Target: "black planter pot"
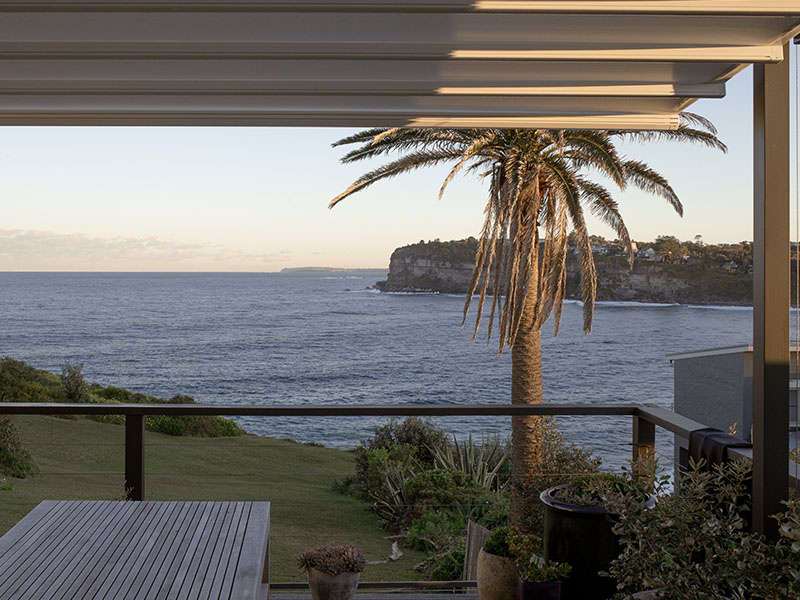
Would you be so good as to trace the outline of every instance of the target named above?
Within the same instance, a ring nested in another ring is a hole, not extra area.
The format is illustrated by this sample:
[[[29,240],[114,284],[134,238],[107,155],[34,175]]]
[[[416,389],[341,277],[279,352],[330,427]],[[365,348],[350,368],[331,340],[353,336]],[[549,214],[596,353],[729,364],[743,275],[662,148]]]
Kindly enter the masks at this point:
[[[613,522],[608,512],[603,507],[586,507],[564,503],[553,498],[550,493],[565,486],[558,486],[544,491],[540,497],[545,506],[543,543],[545,560],[568,563],[572,568],[569,576],[562,581],[561,600],[606,600],[616,592],[616,582],[612,578],[599,576],[599,571],[607,571],[611,563],[622,551],[617,539],[611,529]]]
[[[517,571],[517,600],[561,600],[561,583],[560,580],[536,583],[524,581]]]

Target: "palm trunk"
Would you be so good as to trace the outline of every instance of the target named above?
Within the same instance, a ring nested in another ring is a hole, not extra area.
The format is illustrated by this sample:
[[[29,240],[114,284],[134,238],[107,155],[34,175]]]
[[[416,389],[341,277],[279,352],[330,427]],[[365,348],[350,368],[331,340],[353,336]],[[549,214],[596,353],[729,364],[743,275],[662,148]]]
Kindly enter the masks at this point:
[[[539,268],[538,232],[536,232],[534,259],[531,265],[530,284],[523,306],[520,326],[512,348],[512,379],[511,400],[512,404],[541,404],[543,400],[543,388],[541,354],[541,331],[537,316],[541,290]],[[529,498],[525,491],[525,483],[531,482],[535,475],[541,473],[543,417],[512,417],[512,475],[510,517],[510,524],[519,528],[523,531],[527,529],[524,518],[526,502],[538,502],[538,498]]]

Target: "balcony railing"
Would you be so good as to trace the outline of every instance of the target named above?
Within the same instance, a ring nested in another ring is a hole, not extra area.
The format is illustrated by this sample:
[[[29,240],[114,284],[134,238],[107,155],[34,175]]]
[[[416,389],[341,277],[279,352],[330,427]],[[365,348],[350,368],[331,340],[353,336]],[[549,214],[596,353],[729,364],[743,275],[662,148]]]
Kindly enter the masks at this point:
[[[492,416],[630,416],[632,420],[632,460],[655,455],[655,427],[660,427],[682,438],[688,438],[693,431],[705,428],[703,424],[655,405],[615,404],[466,405],[315,405],[293,406],[257,405],[150,404],[136,404],[0,403],[0,414],[25,415],[123,415],[125,419],[125,491],[131,500],[145,500],[145,417],[161,415],[170,416],[245,416],[268,417],[300,417],[417,416],[421,417]],[[729,449],[735,456],[746,457],[750,453]]]

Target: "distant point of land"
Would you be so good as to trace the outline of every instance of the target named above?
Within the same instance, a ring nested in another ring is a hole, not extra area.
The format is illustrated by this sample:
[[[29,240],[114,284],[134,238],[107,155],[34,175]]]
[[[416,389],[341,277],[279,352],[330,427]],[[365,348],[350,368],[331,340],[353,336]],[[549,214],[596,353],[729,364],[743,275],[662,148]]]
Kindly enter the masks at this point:
[[[281,269],[280,273],[332,273],[343,272],[366,271],[385,270],[385,267],[381,268],[380,267],[370,268],[351,268],[329,267],[320,267],[311,266],[307,267],[299,267],[285,268]]]

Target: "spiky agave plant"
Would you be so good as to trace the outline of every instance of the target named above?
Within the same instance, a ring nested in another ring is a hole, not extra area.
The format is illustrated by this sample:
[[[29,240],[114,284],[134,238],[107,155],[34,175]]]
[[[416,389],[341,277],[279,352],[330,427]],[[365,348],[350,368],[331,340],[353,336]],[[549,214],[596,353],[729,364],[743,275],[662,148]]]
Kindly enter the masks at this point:
[[[496,322],[499,329],[499,352],[507,345],[512,349],[512,403],[542,403],[541,327],[552,314],[557,335],[566,291],[568,235],[571,227],[580,257],[583,332],[590,333],[597,285],[590,239],[584,215],[585,209],[613,228],[626,247],[631,266],[633,262],[631,239],[616,202],[608,188],[587,176],[589,171],[600,174],[622,189],[633,186],[664,199],[681,215],[683,206],[665,178],[642,161],[629,159],[618,153],[615,143],[625,138],[646,142],[666,140],[689,141],[726,151],[711,122],[691,113],[684,113],[676,131],[642,132],[578,130],[383,128],[366,130],[336,142],[335,146],[359,144],[341,159],[346,164],[397,153],[401,156],[363,175],[330,202],[331,208],[345,198],[381,180],[428,166],[447,164],[453,165],[440,190],[440,198],[455,175],[464,170],[489,179],[489,194],[471,283],[464,305],[464,323],[476,292],[478,296],[474,332],[477,337],[488,294],[491,298],[486,338],[490,338]],[[512,479],[520,482],[535,475],[538,470],[542,420],[534,417],[512,418]],[[512,486],[512,523],[523,524],[516,486]]]

